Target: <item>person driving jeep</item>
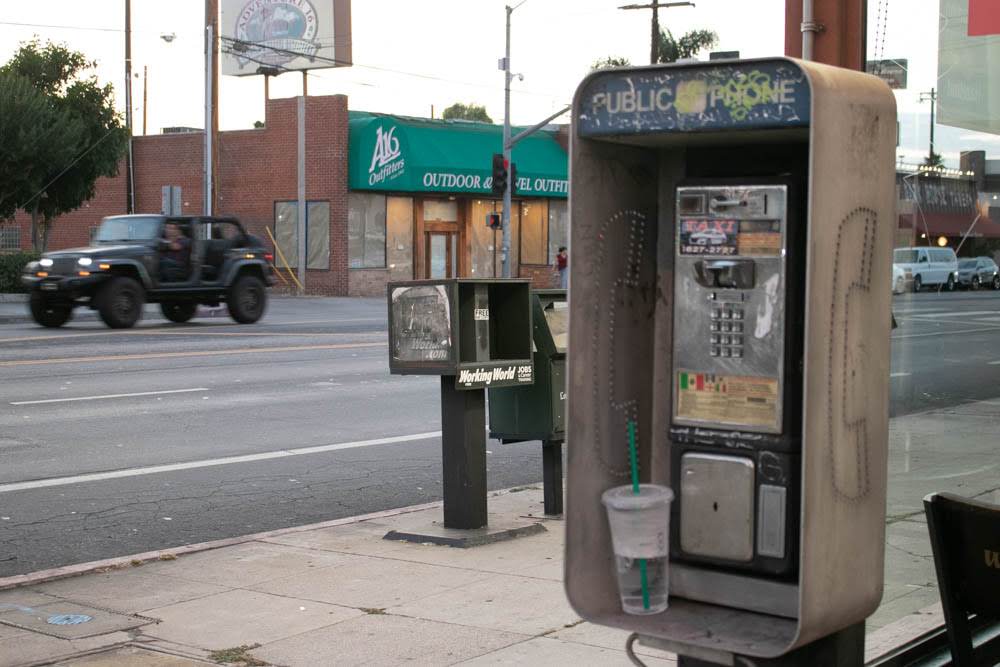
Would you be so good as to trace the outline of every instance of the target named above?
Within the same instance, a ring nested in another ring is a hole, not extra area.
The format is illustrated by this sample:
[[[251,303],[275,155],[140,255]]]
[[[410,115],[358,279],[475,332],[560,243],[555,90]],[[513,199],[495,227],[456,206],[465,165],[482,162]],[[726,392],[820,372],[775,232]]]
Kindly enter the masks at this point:
[[[161,240],[162,244],[160,255],[160,277],[162,282],[182,282],[188,277],[190,265],[191,242],[182,232],[179,225],[174,222],[167,222],[164,229],[165,238]]]

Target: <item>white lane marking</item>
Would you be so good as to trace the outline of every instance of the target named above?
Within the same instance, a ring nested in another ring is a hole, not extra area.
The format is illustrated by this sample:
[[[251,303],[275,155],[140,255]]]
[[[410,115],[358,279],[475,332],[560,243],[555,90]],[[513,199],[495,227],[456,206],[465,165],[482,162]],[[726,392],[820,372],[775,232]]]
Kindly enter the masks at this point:
[[[119,470],[29,481],[0,484],[0,493],[69,485],[90,482],[188,470],[215,466],[239,464],[312,454],[430,439],[442,436],[440,431],[430,432],[310,447],[233,456],[178,463]]]
[[[997,467],[997,464],[992,464],[964,472],[920,477],[914,478],[918,480],[925,481],[951,479],[974,475],[990,471]]]
[[[185,393],[209,391],[209,388],[191,388],[185,389],[154,391],[118,394],[50,399],[10,402],[10,405],[18,406],[67,402],[111,399],[135,397]]]
[[[911,375],[911,373],[909,372],[898,372],[896,373],[891,373],[890,376],[891,378],[902,377],[906,377]]]
[[[987,332],[1000,330],[1000,327],[989,327],[985,328],[970,329],[958,330],[948,330],[937,332],[913,334],[896,335],[892,336],[892,340],[896,340],[923,337],[943,336],[963,334]]]
[[[948,317],[954,317],[957,319],[986,315],[991,315],[995,316],[1000,314],[996,309],[989,311],[948,311],[933,313],[910,314],[910,318],[919,318],[936,319]]]

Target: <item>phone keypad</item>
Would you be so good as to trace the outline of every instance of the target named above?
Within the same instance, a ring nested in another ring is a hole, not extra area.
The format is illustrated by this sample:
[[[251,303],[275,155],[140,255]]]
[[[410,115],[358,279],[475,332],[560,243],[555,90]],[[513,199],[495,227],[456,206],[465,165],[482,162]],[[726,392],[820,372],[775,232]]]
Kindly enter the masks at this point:
[[[710,333],[709,339],[711,356],[732,359],[742,359],[744,355],[744,332],[745,312],[744,307],[745,295],[740,293],[734,296],[732,302],[717,302],[711,307],[709,327]],[[711,301],[717,301],[720,296],[713,292]]]

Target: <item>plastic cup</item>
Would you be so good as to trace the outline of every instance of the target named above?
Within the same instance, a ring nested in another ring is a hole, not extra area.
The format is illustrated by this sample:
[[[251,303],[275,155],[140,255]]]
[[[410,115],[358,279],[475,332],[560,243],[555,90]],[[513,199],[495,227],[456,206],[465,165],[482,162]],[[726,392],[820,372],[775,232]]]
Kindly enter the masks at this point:
[[[623,612],[631,614],[642,615],[661,613],[668,608],[669,543],[670,504],[674,497],[672,490],[663,486],[651,484],[641,484],[637,495],[632,485],[611,488],[602,494],[602,501],[607,511],[615,560],[615,567]]]

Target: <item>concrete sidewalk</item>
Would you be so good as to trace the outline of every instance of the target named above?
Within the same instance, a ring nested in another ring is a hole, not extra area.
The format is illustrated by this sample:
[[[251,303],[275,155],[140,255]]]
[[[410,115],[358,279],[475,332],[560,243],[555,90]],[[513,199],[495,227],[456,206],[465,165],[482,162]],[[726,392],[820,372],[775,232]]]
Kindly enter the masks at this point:
[[[490,524],[535,518],[548,529],[536,535],[467,550],[382,540],[388,530],[418,529],[440,519],[440,506],[383,514],[330,527],[310,527],[280,531],[221,548],[176,557],[169,552],[145,562],[124,560],[120,566],[75,577],[43,581],[0,592],[0,666],[40,665],[177,667],[245,659],[231,664],[307,666],[417,663],[423,665],[630,665],[623,648],[628,633],[583,623],[567,604],[562,585],[563,522],[543,516],[541,486],[490,496]],[[648,666],[676,664],[671,655],[638,646]]]
[[[0,580],[0,626],[0,667],[51,665],[82,667],[186,667],[209,664],[306,666],[419,664],[424,665],[630,665],[624,646],[628,633],[583,622],[568,605],[563,588],[563,521],[543,515],[542,489],[538,486],[490,494],[490,525],[537,520],[546,531],[510,541],[464,549],[383,540],[388,531],[422,530],[442,517],[439,503],[176,549]],[[866,636],[867,660],[944,623],[938,604],[912,612]],[[637,653],[649,667],[677,664],[672,655],[636,644]]]

